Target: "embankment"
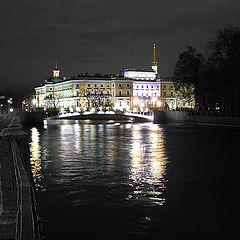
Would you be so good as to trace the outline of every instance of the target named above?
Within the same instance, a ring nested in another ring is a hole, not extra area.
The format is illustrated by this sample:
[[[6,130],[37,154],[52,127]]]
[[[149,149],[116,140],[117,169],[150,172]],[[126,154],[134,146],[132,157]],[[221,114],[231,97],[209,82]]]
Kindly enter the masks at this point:
[[[157,111],[155,112],[154,113],[154,123],[159,123],[178,122],[183,122],[202,123],[222,124],[240,125],[240,118],[238,117],[217,116],[202,114],[197,114],[192,112],[172,111]]]
[[[10,125],[2,130],[0,136],[0,191],[0,239],[13,239],[40,240],[40,233],[37,218],[37,204],[35,196],[35,189],[31,171],[28,138],[26,133],[21,128],[20,120],[16,118],[13,118]]]

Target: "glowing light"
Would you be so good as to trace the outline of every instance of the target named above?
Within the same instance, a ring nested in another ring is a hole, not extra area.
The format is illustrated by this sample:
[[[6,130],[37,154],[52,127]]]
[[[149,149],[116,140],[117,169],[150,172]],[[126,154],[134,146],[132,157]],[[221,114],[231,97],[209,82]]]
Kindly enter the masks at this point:
[[[35,99],[34,100],[33,98],[32,103],[34,106],[37,104],[37,100]]]
[[[161,101],[157,101],[157,107],[161,107],[162,103]]]
[[[151,100],[154,105],[157,100],[156,96],[155,98],[154,96]]]
[[[133,101],[134,106],[135,105],[139,104],[139,99],[138,98],[134,98]]]
[[[41,153],[39,143],[39,133],[37,129],[35,127],[31,129],[31,135],[30,154],[30,158],[31,168],[33,176],[34,181],[37,189],[42,186],[40,184],[42,176],[41,175],[41,157],[40,159]]]
[[[12,112],[13,112],[13,108],[10,108],[9,111]]]
[[[143,71],[129,70],[125,70],[124,73],[124,77],[126,78],[141,79],[152,80],[156,79],[156,73],[153,71]]]
[[[132,192],[128,193],[127,200],[145,200],[149,204],[163,205],[165,201],[163,194],[165,187],[166,181],[165,177],[166,165],[166,155],[164,146],[164,142],[163,133],[158,125],[154,124],[150,124],[150,130],[148,137],[149,141],[145,143],[145,132],[140,130],[140,125],[133,125],[132,139],[131,146],[131,155],[132,159],[130,173],[130,179],[133,181],[128,185],[132,187]]]
[[[144,103],[142,101],[140,104],[140,108],[144,108]]]

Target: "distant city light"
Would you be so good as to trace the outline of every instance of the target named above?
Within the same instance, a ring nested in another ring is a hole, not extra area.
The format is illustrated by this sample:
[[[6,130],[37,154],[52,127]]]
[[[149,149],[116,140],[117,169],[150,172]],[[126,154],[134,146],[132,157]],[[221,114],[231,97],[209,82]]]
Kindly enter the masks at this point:
[[[13,112],[13,108],[10,108],[9,111],[12,112]]]

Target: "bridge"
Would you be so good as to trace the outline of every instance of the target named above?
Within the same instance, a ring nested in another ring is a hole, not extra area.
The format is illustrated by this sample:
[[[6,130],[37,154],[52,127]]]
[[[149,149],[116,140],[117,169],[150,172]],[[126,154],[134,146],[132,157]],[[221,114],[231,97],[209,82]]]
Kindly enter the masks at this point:
[[[154,118],[153,112],[143,113],[123,112],[119,112],[109,111],[105,112],[99,111],[99,112],[92,113],[94,112],[73,113],[68,113],[62,114],[58,116],[55,116],[49,119],[65,119],[84,120],[125,120],[134,122],[135,121],[153,121],[153,116]]]

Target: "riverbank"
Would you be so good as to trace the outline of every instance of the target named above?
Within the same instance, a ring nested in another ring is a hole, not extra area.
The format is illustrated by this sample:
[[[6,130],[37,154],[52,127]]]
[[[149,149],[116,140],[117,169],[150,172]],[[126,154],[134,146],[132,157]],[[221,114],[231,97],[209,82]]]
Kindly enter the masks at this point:
[[[0,121],[1,125],[0,129],[2,130],[0,136],[0,239],[17,239],[36,240],[40,239],[39,234],[39,229],[37,221],[35,191],[31,172],[28,138],[25,132],[22,131],[20,120],[14,116],[8,126],[9,120],[7,117]]]
[[[180,122],[199,123],[220,124],[231,125],[240,125],[240,118],[238,117],[218,116],[214,116],[195,114],[191,113],[193,112],[181,111],[158,111],[154,112],[154,123],[161,123],[176,122]]]

